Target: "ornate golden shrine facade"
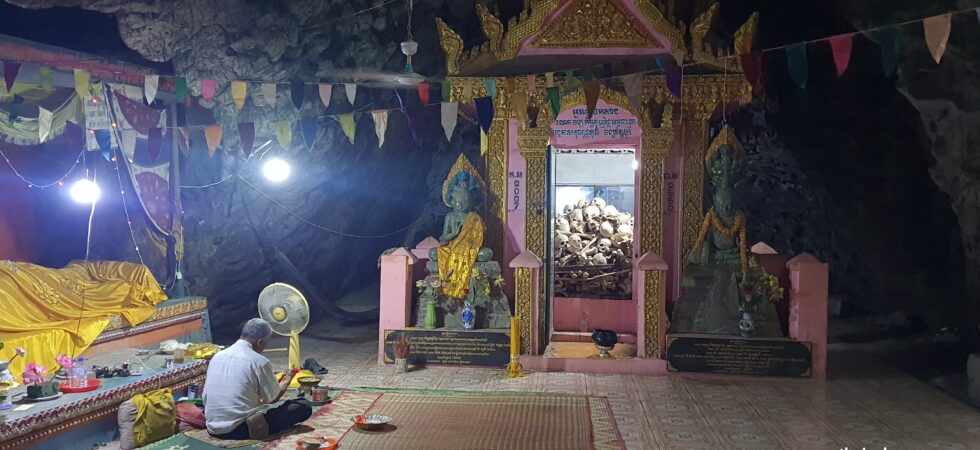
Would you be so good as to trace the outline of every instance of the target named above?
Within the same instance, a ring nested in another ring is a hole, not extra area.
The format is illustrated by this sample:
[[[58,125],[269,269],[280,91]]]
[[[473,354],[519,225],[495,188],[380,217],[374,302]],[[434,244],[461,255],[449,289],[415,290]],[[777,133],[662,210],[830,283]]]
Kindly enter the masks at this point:
[[[637,119],[641,135],[622,140],[622,145],[634,148],[640,165],[636,176],[637,220],[633,262],[654,259],[666,261],[667,271],[636,271],[634,299],[639,304],[637,337],[638,357],[662,358],[665,346],[667,285],[677,285],[681,258],[694,243],[703,214],[704,155],[707,148],[709,121],[722,104],[750,102],[752,93],[742,74],[735,71],[737,60],[724,52],[717,56],[703,45],[718,13],[717,3],[690,25],[691,49],[684,46],[684,31],[674,26],[650,0],[529,0],[523,13],[505,25],[482,5],[476,7],[487,42],[466,52],[462,40],[446,23],[436,19],[450,83],[450,101],[468,102],[488,95],[485,79],[495,80],[494,118],[487,137],[483,163],[487,185],[487,244],[505,263],[524,251],[544,260],[549,242],[549,226],[547,160],[553,140],[551,125],[555,119],[544,88],[552,84],[562,88],[559,112],[585,107],[586,100],[579,79],[575,87],[543,74],[579,67],[599,66],[608,62],[668,55],[681,62],[698,64],[699,75],[683,75],[680,99],[669,92],[665,75],[642,75],[642,98],[630,100],[620,77],[602,80],[598,101],[622,109]],[[514,286],[515,314],[521,317],[521,349],[523,354],[542,354],[549,327],[545,320],[544,272],[521,269],[508,273],[508,286]],[[733,37],[736,51],[750,49],[758,17],[754,14]],[[677,206],[677,214],[664,214],[667,201]],[[518,194],[518,208],[508,208],[508,200]],[[668,196],[665,179],[669,171],[673,189]],[[517,191],[510,180],[519,174]],[[538,281],[530,282],[536,272]]]

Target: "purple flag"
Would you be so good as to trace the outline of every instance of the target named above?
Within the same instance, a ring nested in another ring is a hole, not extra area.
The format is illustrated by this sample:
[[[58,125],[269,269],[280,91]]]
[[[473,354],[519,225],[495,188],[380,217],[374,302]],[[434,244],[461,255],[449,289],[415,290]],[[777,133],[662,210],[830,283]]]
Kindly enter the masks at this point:
[[[493,99],[488,96],[486,97],[481,97],[474,100],[477,111],[478,118],[481,126],[485,134],[489,134],[489,130],[493,119],[494,114]]]
[[[253,122],[247,122],[243,123],[239,123],[238,128],[241,145],[245,160],[249,159],[253,149],[255,137],[255,128]]]
[[[677,65],[667,68],[665,76],[666,76],[666,82],[668,89],[674,97],[680,99],[682,94],[682,67]]]
[[[151,162],[157,162],[161,153],[161,149],[162,133],[160,128],[155,127],[148,130],[147,139],[147,150]]]
[[[21,65],[20,63],[9,61],[3,61],[3,73],[5,81],[6,89],[9,93],[11,90],[13,85],[16,78]]]

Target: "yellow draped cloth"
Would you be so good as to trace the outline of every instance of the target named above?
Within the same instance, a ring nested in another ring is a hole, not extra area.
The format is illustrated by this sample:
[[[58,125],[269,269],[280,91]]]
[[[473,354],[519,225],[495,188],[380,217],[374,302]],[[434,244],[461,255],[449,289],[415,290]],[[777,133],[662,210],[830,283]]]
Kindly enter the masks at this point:
[[[2,261],[0,267],[0,333],[5,347],[0,351],[0,359],[7,360],[13,356],[18,346],[27,349],[27,357],[14,359],[9,372],[19,379],[25,365],[30,362],[36,362],[52,371],[58,368],[54,358],[61,354],[77,357],[93,342],[107,325],[111,316],[122,315],[132,326],[141,323],[154,314],[154,305],[168,299],[147,266],[124,262],[90,261],[74,261],[61,269],[53,269],[26,263]]]
[[[438,248],[438,260],[440,280],[445,283],[443,293],[454,298],[462,298],[466,296],[473,266],[483,242],[485,228],[481,217],[476,213],[470,211],[457,237],[449,243]]]

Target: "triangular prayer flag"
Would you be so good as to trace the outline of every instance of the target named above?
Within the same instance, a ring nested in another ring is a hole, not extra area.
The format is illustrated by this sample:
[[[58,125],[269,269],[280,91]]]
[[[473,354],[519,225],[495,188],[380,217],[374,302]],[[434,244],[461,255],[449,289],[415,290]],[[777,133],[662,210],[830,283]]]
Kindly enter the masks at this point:
[[[85,137],[85,130],[81,127],[70,121],[66,121],[66,127],[63,134],[67,136],[69,149],[75,150],[83,148],[86,140]]]
[[[329,107],[332,96],[333,84],[321,83],[318,86],[318,91],[321,101],[325,108]]]
[[[487,96],[491,97],[491,98],[495,97],[497,89],[496,88],[496,80],[492,78],[484,78],[483,81],[485,88]]]
[[[178,103],[184,103],[186,98],[187,88],[186,82],[186,78],[180,77],[175,78],[175,93],[176,99]]]
[[[9,117],[7,122],[13,125],[20,116],[22,106],[24,102],[24,98],[19,95],[14,94],[11,104],[8,110]]]
[[[493,100],[490,96],[477,98],[475,100],[475,104],[479,121],[484,133],[489,133],[490,125],[491,127],[494,114]]]
[[[421,82],[418,86],[418,91],[419,97],[423,105],[428,104],[430,98],[429,94],[429,90],[430,86],[428,82]]]
[[[270,107],[275,107],[277,100],[277,85],[274,83],[263,83],[260,88],[265,104]]]
[[[253,122],[238,123],[238,127],[240,142],[245,160],[248,160],[253,150],[255,137],[255,127]]]
[[[16,78],[22,64],[16,62],[10,61],[3,61],[3,74],[5,81],[6,90],[9,92],[11,91]]]
[[[53,70],[48,67],[39,67],[39,74],[40,84],[43,90],[48,91],[52,91],[54,88],[54,83]]]
[[[99,148],[103,153],[104,158],[108,154],[110,154],[111,148],[111,135],[109,130],[94,130],[94,134],[96,142]],[[111,157],[106,157],[107,162],[111,160]]]
[[[74,81],[74,86],[76,94],[83,99],[87,98],[90,94],[90,82],[91,76],[88,71],[80,69],[73,69]]]
[[[238,109],[241,109],[244,105],[247,93],[247,86],[246,82],[237,80],[231,82],[231,92],[234,103]]]
[[[457,124],[458,108],[458,103],[454,102],[443,102],[441,105],[441,123],[444,129],[447,141],[451,141],[452,134]]]
[[[635,73],[623,76],[622,80],[626,94],[630,102],[634,114],[642,109],[643,83],[643,74]]]
[[[121,135],[120,146],[123,152],[126,156],[131,158],[135,151],[136,144],[137,138],[137,134],[135,130],[131,129],[125,129],[127,130],[122,130]]]
[[[546,72],[545,75],[546,87],[553,87],[554,85],[554,73],[552,72]]]
[[[222,133],[222,127],[218,124],[208,125],[205,129],[205,136],[210,155],[213,157],[216,150],[221,143]]]
[[[312,150],[319,129],[317,117],[303,117],[300,121],[301,131],[303,138],[308,150]]]
[[[372,116],[374,120],[375,125],[375,129],[378,140],[378,144],[379,148],[383,146],[387,126],[388,116],[388,110],[378,110],[376,111],[372,111]]]
[[[600,89],[600,83],[596,80],[587,81],[583,86],[583,91],[586,102],[587,114],[587,118],[590,119],[594,113],[599,95]]]
[[[924,33],[927,46],[935,62],[938,64],[941,60],[946,49],[951,30],[951,14],[947,13],[942,15],[930,17],[923,20]]]
[[[898,34],[898,29],[894,26],[888,26],[881,29],[876,33],[881,53],[881,61],[883,74],[887,77],[892,75],[896,69],[900,53]]]
[[[528,93],[532,95],[535,93],[536,89],[537,76],[535,75],[528,75],[527,78],[527,85]]]
[[[473,94],[473,89],[475,81],[474,79],[467,78],[463,78],[460,83],[461,89],[460,101],[463,103],[469,103],[472,101],[474,93]]]
[[[557,86],[546,87],[546,92],[552,111],[552,117],[556,119],[560,111],[560,99],[559,90]]]
[[[144,96],[146,100],[147,104],[152,104],[156,98],[157,93],[159,84],[159,75],[144,75]]]
[[[352,83],[347,83],[344,85],[347,98],[350,104],[354,106],[357,92],[357,85]]]
[[[488,135],[481,128],[480,133],[480,153],[481,155],[485,155],[488,149]]]
[[[292,123],[288,121],[283,120],[281,121],[277,121],[274,126],[278,144],[285,150],[290,150],[292,141]]]
[[[50,134],[52,124],[53,116],[52,112],[40,106],[38,108],[38,120],[39,140],[40,144],[46,141]]]
[[[291,98],[294,105],[297,109],[301,109],[305,99],[305,85],[301,80],[297,78],[293,78],[290,83],[290,88]]]
[[[789,71],[792,78],[800,89],[805,89],[808,82],[808,67],[806,47],[806,43],[802,42],[786,46],[785,50]]]
[[[757,53],[751,53],[740,55],[739,58],[742,70],[749,85],[752,86],[753,93],[757,95],[762,93],[763,87],[762,52]]]
[[[353,145],[356,131],[356,123],[354,117],[352,113],[348,113],[346,114],[342,114],[337,116],[342,128],[343,132],[347,137],[351,144]]]
[[[832,36],[828,39],[831,47],[835,66],[838,76],[840,76],[847,70],[851,56],[853,44],[853,34],[845,34],[843,35]]]
[[[203,99],[209,101],[213,100],[216,92],[217,85],[217,81],[213,79],[201,79],[200,82],[201,95]]]
[[[680,99],[682,95],[682,78],[683,80],[682,66],[675,65],[666,69],[665,74],[666,83],[668,89],[674,97]]]
[[[575,76],[572,70],[566,70],[564,80],[566,91],[570,91],[576,89],[580,83],[578,79]]]
[[[162,130],[156,126],[148,130],[147,135],[147,151],[151,162],[156,162],[159,158],[161,153],[162,135]]]
[[[446,102],[450,101],[451,97],[451,83],[448,81],[442,81],[441,84],[441,91],[442,101]]]

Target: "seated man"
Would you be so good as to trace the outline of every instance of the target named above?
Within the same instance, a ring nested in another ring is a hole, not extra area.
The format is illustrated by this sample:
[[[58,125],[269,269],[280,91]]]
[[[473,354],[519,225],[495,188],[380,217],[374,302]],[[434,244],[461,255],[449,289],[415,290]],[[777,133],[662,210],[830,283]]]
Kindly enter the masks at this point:
[[[286,391],[293,376],[292,371],[287,371],[283,380],[277,382],[270,361],[260,354],[267,346],[272,333],[270,325],[262,319],[254,318],[245,323],[239,341],[214,355],[208,367],[203,396],[207,429],[212,436],[224,439],[262,439],[281,432],[309,418],[313,410],[306,400],[290,400],[277,407],[266,410],[268,404],[276,403]]]

